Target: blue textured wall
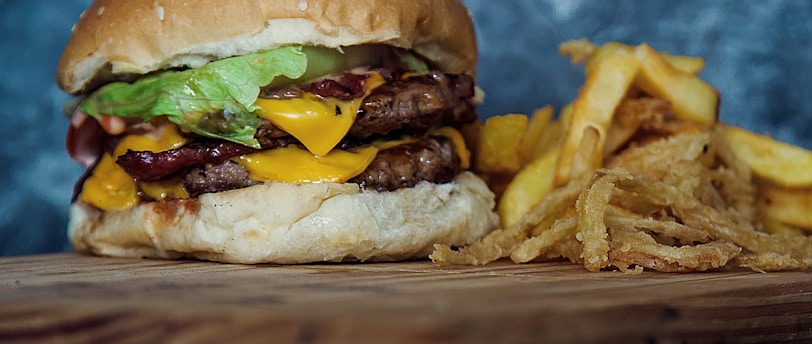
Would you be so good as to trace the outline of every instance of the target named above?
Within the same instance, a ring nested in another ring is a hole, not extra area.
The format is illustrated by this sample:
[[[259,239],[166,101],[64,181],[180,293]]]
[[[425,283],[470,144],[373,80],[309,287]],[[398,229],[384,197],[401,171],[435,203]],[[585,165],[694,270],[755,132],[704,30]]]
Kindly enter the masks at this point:
[[[488,95],[479,113],[484,117],[511,112],[528,113],[540,105],[553,104],[557,108],[573,99],[583,79],[582,72],[556,53],[556,45],[564,40],[585,37],[600,43],[615,40],[635,44],[646,41],[656,49],[706,57],[707,66],[702,76],[722,93],[721,115],[723,120],[761,132],[768,132],[780,139],[812,148],[812,96],[812,1],[587,1],[567,0],[533,1],[466,0],[476,20],[481,53],[479,83]],[[64,137],[68,122],[61,116],[60,105],[70,98],[57,89],[53,80],[55,66],[71,27],[89,0],[52,0],[18,1],[0,0],[0,111],[3,120],[0,134],[0,255],[16,255],[67,250],[65,231],[68,204],[73,183],[83,171],[64,153]]]

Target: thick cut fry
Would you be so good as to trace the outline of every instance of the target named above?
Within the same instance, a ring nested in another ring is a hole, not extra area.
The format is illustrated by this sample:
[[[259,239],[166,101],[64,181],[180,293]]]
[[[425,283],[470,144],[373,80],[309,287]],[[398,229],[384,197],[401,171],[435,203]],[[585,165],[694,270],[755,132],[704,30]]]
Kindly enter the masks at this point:
[[[812,187],[812,151],[775,140],[767,136],[757,134],[742,128],[730,125],[724,125],[724,135],[736,157],[744,161],[751,169],[754,175],[773,184],[787,188],[803,188]]]
[[[537,159],[555,147],[560,147],[564,138],[571,119],[572,111],[572,105],[571,103],[564,106],[560,112],[557,120],[551,122],[545,127],[543,132],[538,139],[535,152],[533,154],[533,159]]]
[[[573,110],[574,103],[568,103],[562,108],[557,121],[559,123],[562,125],[562,129],[565,129],[569,127],[571,121]]]
[[[608,42],[593,50],[593,52],[589,59],[584,63],[584,72],[586,76],[593,72],[596,67],[605,59],[610,56],[619,54],[628,55],[632,55],[635,48],[618,42]]]
[[[526,213],[542,200],[547,194],[553,190],[553,178],[559,149],[555,147],[543,156],[524,166],[508,185],[499,201],[498,207],[498,211],[503,229],[506,228],[516,222]]]
[[[598,130],[599,137],[597,151],[602,153],[607,130],[609,129],[615,110],[625,95],[629,87],[640,69],[640,62],[634,56],[624,55],[611,55],[602,60],[591,73],[587,75],[587,80],[573,106],[573,111],[560,154],[555,179],[555,185],[562,185],[566,183],[569,177],[575,152],[580,144],[584,129],[591,126]],[[602,161],[598,160],[593,170],[599,168]]]
[[[762,222],[763,230],[768,233],[773,234],[783,234],[796,236],[801,237],[806,236],[806,232],[804,229],[794,226],[786,224],[778,220],[767,217],[763,217]]]
[[[522,147],[521,140],[527,125],[527,119],[526,115],[510,114],[492,117],[486,120],[479,133],[479,140],[476,153],[475,171],[484,174],[514,174],[520,169],[521,165],[520,151]]]
[[[705,61],[701,57],[680,55],[673,55],[662,53],[661,54],[665,60],[666,59],[675,69],[680,70],[688,74],[697,75],[703,70],[705,65]]]
[[[684,120],[700,123],[709,127],[713,126],[718,118],[719,94],[714,88],[694,75],[684,72],[672,67],[663,57],[646,44],[641,44],[635,48],[635,54],[642,65],[638,76],[634,84],[650,94],[667,100],[671,102],[676,116]]]
[[[526,129],[521,142],[520,156],[522,159],[522,165],[537,158],[551,147],[545,146],[540,145],[542,137],[550,130],[551,120],[553,113],[553,107],[549,105],[534,111],[527,124]]]
[[[596,44],[585,38],[574,40],[570,40],[559,44],[558,48],[559,54],[570,57],[572,64],[578,64],[590,58],[598,47]]]
[[[758,198],[760,207],[763,214],[767,217],[789,225],[800,227],[812,232],[812,188],[804,189],[787,189],[769,186],[760,186],[758,189]]]
[[[572,51],[582,54],[589,52],[591,55],[584,66],[585,73],[589,73],[597,64],[603,58],[612,54],[634,54],[635,47],[617,42],[609,42],[597,47],[590,49],[586,49],[586,45],[582,43],[580,49],[574,49],[566,50],[561,53],[571,57],[573,63],[577,63],[574,55],[564,53]],[[661,52],[658,54],[674,68],[683,72],[694,75],[699,74],[704,69],[705,63],[704,59],[693,56],[673,55]]]

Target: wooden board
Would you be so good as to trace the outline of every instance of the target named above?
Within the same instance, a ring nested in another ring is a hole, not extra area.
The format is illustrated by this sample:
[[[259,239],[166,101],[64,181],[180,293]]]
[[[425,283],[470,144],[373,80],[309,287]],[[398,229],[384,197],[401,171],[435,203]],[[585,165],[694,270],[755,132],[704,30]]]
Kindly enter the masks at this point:
[[[0,258],[0,343],[19,342],[217,342],[437,342],[646,342],[697,341],[702,342],[812,340],[812,272],[797,271],[762,274],[744,270],[687,274],[669,274],[647,271],[640,275],[628,275],[618,272],[588,273],[579,265],[562,262],[515,265],[507,261],[479,267],[460,266],[438,267],[427,261],[378,264],[323,264],[292,266],[263,265],[249,266],[190,261],[172,261],[92,257],[73,254],[44,255]]]

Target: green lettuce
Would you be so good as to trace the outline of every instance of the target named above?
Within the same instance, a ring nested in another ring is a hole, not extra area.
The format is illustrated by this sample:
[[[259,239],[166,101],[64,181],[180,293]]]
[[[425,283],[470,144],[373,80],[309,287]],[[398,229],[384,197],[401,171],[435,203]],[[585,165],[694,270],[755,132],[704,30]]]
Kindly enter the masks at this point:
[[[90,116],[111,115],[123,117],[140,118],[146,121],[158,116],[164,116],[177,125],[199,135],[226,140],[257,148],[259,144],[253,136],[260,124],[260,119],[253,112],[257,110],[254,104],[262,86],[268,85],[281,76],[289,80],[301,77],[307,70],[308,58],[300,46],[290,46],[259,53],[219,60],[194,69],[164,72],[142,78],[132,83],[116,82],[104,86],[82,101],[79,109]]]

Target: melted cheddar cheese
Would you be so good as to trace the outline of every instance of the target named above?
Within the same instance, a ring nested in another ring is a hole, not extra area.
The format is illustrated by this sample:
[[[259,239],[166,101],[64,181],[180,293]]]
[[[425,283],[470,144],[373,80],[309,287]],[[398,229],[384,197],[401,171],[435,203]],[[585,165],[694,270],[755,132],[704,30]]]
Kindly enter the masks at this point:
[[[267,182],[272,181],[302,184],[323,182],[342,183],[363,172],[375,157],[378,151],[377,147],[369,146],[351,151],[335,149],[324,155],[320,156],[313,155],[309,151],[294,145],[268,150],[242,156],[235,160],[246,167],[252,180]]]
[[[378,72],[369,72],[364,84],[365,88],[365,95],[349,100],[342,100],[335,98],[326,98],[310,93],[305,93],[302,98],[279,99],[259,99],[253,104],[260,108],[259,115],[298,139],[314,156],[325,156],[342,140],[354,123],[363,98],[375,88],[386,82]]]
[[[107,210],[126,209],[131,207],[137,203],[139,199],[137,192],[137,187],[132,177],[116,164],[114,159],[110,153],[104,153],[94,169],[91,176],[85,181],[81,195],[81,199],[86,203],[106,211]]]
[[[167,197],[185,198],[189,196],[182,188],[182,181],[166,181],[151,183],[140,183],[115,162],[116,158],[126,153],[128,149],[136,151],[149,151],[158,152],[180,147],[186,143],[186,139],[181,136],[174,125],[164,125],[158,129],[147,134],[137,135],[127,135],[119,141],[112,153],[104,153],[91,175],[85,182],[82,192],[81,197],[84,202],[104,210],[128,209],[139,201],[139,189],[154,199],[163,199]]]

